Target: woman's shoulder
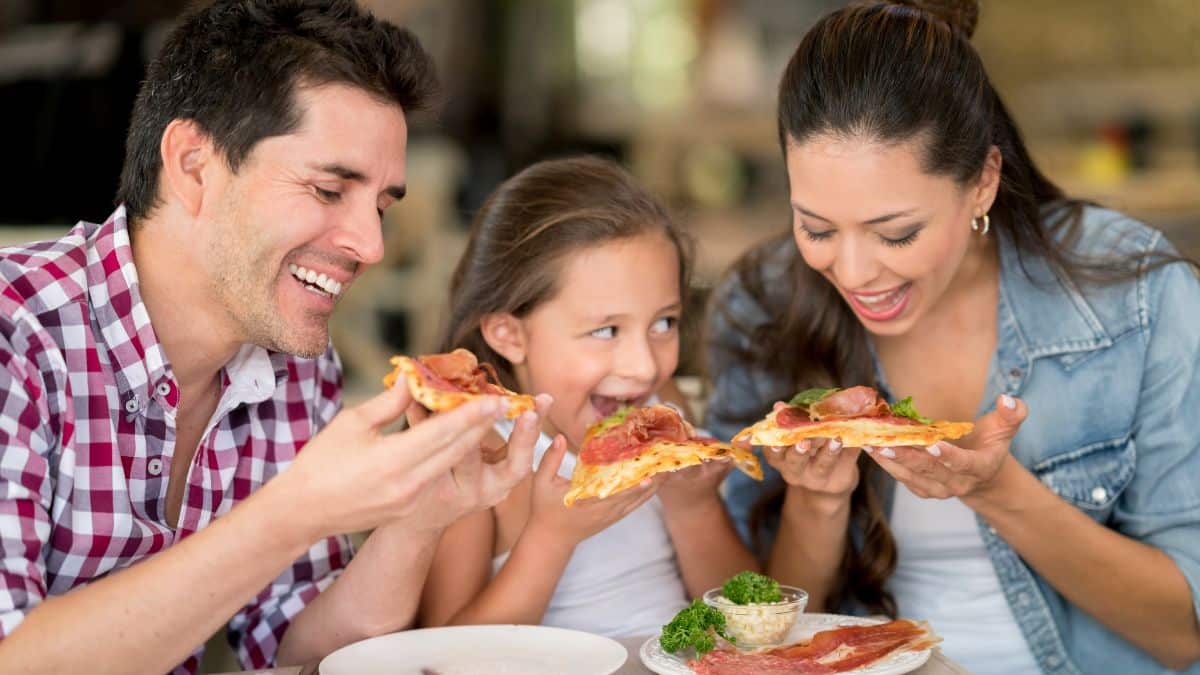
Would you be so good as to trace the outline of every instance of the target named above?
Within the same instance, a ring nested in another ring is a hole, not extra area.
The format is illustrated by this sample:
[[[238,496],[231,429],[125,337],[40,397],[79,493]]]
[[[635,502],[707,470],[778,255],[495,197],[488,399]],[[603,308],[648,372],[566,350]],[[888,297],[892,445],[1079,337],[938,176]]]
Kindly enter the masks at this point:
[[[1082,274],[1074,283],[1110,337],[1115,338],[1132,331],[1147,329],[1153,323],[1164,293],[1194,294],[1199,290],[1193,270],[1187,263],[1170,261],[1180,259],[1179,253],[1162,231],[1126,214],[1098,206],[1084,206],[1074,232],[1060,241],[1066,253],[1073,259],[1096,264],[1102,271],[1115,275],[1115,280],[1097,282]]]

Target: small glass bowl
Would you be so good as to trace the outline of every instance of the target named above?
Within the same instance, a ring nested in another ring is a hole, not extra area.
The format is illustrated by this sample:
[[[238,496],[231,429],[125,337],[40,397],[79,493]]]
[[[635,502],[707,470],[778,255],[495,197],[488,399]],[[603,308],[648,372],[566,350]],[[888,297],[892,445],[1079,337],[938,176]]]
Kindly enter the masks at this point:
[[[724,597],[720,587],[707,591],[703,596],[704,603],[721,611],[725,618],[727,632],[736,639],[736,646],[745,649],[777,646],[783,643],[799,615],[806,607],[808,594],[804,589],[780,585],[781,601],[773,603],[736,604]]]

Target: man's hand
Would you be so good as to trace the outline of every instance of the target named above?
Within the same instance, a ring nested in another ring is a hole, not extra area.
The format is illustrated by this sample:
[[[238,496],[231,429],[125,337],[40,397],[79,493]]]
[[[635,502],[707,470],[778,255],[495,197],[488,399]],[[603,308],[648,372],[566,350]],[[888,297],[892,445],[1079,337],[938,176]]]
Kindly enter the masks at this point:
[[[505,498],[513,488],[531,473],[533,452],[540,434],[540,416],[545,414],[552,403],[552,397],[543,394],[535,398],[535,412],[526,412],[516,419],[513,431],[506,445],[498,448],[479,447],[479,451],[466,453],[459,462],[428,485],[418,497],[411,515],[397,522],[418,531],[440,530],[462,517],[476,511],[494,506]],[[421,425],[430,424],[441,415],[434,415],[427,423],[422,416]]]
[[[340,533],[372,529],[386,523],[428,515],[425,490],[446,476],[470,455],[478,459],[480,443],[504,411],[500,399],[489,397],[473,401],[445,414],[435,416],[415,428],[388,434],[381,431],[399,418],[412,401],[404,381],[360,405],[340,412],[325,429],[307,443],[291,467],[263,489],[285,490],[297,508],[307,506],[302,524],[310,541]],[[496,475],[488,486],[489,499],[509,477]],[[470,466],[464,480],[472,480]]]

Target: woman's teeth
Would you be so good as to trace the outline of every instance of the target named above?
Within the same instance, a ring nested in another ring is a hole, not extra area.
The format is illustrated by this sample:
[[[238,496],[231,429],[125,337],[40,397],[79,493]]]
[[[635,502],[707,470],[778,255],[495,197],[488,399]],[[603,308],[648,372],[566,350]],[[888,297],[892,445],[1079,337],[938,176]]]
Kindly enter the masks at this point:
[[[590,398],[592,406],[604,417],[610,416],[624,406],[632,405],[638,399],[630,398],[621,398],[593,395]]]
[[[328,277],[324,274],[319,274],[312,270],[290,263],[289,268],[290,273],[298,280],[334,297],[339,296],[343,286],[341,283]]]
[[[902,299],[909,288],[909,284],[906,284],[894,290],[877,294],[867,294],[855,293],[855,299],[869,311],[877,313],[886,311],[892,308]]]

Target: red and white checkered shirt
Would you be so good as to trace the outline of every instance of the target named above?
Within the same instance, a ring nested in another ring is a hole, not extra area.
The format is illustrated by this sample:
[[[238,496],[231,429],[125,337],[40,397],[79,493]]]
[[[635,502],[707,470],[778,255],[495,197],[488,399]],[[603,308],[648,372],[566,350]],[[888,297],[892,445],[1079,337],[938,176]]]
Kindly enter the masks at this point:
[[[45,597],[61,594],[153,555],[208,524],[289,466],[299,450],[340,408],[341,366],[332,348],[317,359],[303,359],[247,346],[223,369],[223,389],[216,413],[191,462],[177,528],[165,516],[167,486],[175,441],[178,386],[141,300],[123,206],[102,225],[81,222],[61,239],[0,250],[0,639],[10,634]],[[228,636],[244,667],[269,667],[288,623],[348,564],[352,551],[344,536],[319,542],[230,619]],[[175,672],[196,672],[203,644]]]

